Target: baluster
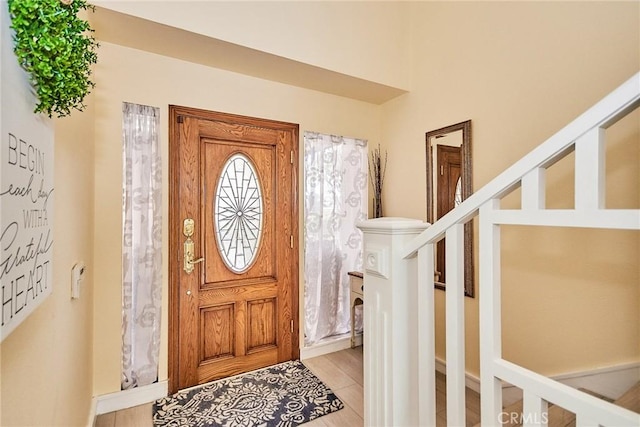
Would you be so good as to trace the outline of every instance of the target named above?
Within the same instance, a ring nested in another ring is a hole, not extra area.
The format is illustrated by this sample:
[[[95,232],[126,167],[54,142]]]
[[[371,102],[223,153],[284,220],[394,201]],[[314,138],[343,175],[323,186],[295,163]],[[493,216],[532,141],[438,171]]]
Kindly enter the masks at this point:
[[[419,402],[419,426],[436,426],[435,352],[434,283],[434,244],[427,244],[418,251],[418,348]]]
[[[605,194],[605,130],[601,128],[594,128],[576,141],[575,148],[575,210],[595,210],[604,208]]]
[[[546,179],[546,168],[536,168],[524,176],[522,180],[521,197],[521,208],[524,210],[538,210],[545,209]]]
[[[446,231],[446,353],[447,361],[446,365],[447,379],[447,424],[454,426],[465,426],[465,420],[465,332],[464,323],[464,224],[455,224]]]
[[[523,427],[547,427],[548,421],[548,406],[547,402],[538,396],[526,390],[525,389],[523,396]]]
[[[481,425],[486,426],[494,426],[500,424],[498,417],[502,409],[502,388],[501,381],[494,377],[494,361],[501,358],[501,297],[500,282],[501,278],[500,251],[500,228],[491,221],[491,213],[500,208],[500,203],[498,199],[488,200],[480,209],[479,224],[479,254],[480,276],[479,291],[480,319],[480,357],[481,379]]]
[[[599,423],[593,422],[586,416],[580,413],[576,414],[576,427],[599,427]]]

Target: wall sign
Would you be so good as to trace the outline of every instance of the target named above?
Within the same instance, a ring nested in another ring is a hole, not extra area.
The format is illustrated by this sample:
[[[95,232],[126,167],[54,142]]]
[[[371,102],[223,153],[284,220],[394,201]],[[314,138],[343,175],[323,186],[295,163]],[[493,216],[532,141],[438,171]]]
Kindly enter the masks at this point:
[[[28,77],[19,65],[14,55],[9,16],[6,1],[0,1],[1,30],[0,35],[0,96],[1,100],[0,121],[0,286],[1,341],[5,338],[41,304],[52,291],[52,286],[54,166],[54,138],[52,122],[46,116],[33,114],[36,101],[35,94],[28,81]]]

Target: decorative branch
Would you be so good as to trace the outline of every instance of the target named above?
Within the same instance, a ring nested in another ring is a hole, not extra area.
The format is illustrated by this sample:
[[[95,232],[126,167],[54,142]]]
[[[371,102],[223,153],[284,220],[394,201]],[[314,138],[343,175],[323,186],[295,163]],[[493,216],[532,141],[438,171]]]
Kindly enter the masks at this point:
[[[382,190],[384,182],[384,178],[386,173],[387,159],[387,152],[384,153],[384,162],[382,161],[380,145],[377,146],[379,147],[371,152],[371,161],[368,166],[369,176],[374,192],[374,197],[373,201],[374,205],[374,218],[378,218],[383,216],[382,207]]]

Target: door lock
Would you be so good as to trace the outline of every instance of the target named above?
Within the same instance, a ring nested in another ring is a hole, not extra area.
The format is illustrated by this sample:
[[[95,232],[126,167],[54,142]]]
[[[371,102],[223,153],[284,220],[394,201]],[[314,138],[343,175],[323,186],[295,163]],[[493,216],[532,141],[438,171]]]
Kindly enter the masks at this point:
[[[183,269],[187,274],[191,274],[194,270],[194,265],[204,261],[204,257],[201,257],[195,260],[195,245],[191,237],[194,232],[194,220],[190,218],[184,220],[183,225],[183,234],[185,235],[186,239],[184,243],[184,254],[183,258],[184,262]]]

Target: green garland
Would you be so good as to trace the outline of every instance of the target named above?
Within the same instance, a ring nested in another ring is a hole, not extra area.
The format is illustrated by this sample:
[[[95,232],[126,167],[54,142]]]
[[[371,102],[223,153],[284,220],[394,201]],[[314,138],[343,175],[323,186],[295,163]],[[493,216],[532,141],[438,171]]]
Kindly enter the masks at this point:
[[[9,0],[8,4],[14,32],[14,51],[21,66],[30,76],[30,80],[37,93],[38,103],[35,108],[35,113],[45,112],[50,118],[54,112],[60,117],[68,116],[73,108],[83,112],[85,106],[82,101],[95,85],[90,79],[91,73],[91,65],[97,62],[97,42],[91,34],[93,30],[88,22],[77,17],[79,10],[95,9],[84,0]]]

